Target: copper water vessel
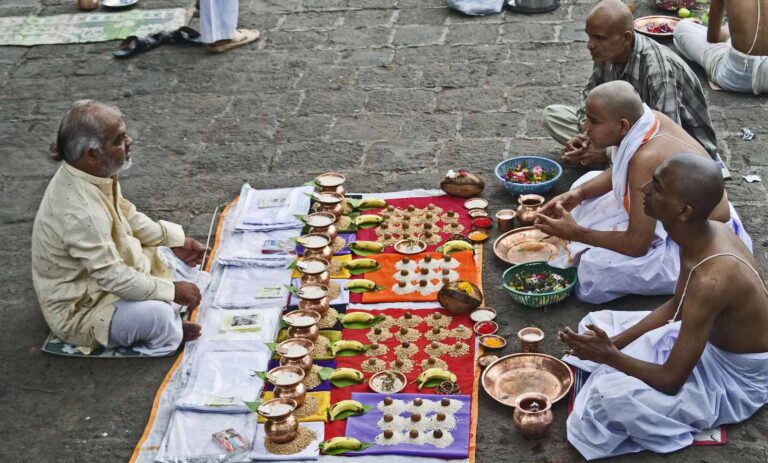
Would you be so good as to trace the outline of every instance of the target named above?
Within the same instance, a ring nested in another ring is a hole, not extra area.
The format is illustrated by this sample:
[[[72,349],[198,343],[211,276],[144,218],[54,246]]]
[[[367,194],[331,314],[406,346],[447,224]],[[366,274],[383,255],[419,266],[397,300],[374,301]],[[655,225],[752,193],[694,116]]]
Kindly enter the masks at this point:
[[[551,402],[547,395],[535,392],[521,394],[516,400],[513,415],[513,423],[520,434],[527,439],[537,439],[543,437],[547,432],[551,426],[553,421],[553,415],[551,409]]]
[[[295,400],[287,398],[276,398],[263,403],[259,406],[258,413],[267,420],[264,425],[265,434],[270,441],[277,443],[286,443],[295,439],[298,434],[298,422],[292,413],[298,406]]]
[[[267,379],[274,385],[273,393],[273,397],[278,398],[284,398],[296,400],[297,406],[303,405],[305,400],[307,391],[306,387],[302,382],[305,377],[305,373],[303,369],[297,366],[291,365],[286,365],[273,368],[267,373]],[[290,382],[280,379],[285,377],[287,374],[291,374]]]

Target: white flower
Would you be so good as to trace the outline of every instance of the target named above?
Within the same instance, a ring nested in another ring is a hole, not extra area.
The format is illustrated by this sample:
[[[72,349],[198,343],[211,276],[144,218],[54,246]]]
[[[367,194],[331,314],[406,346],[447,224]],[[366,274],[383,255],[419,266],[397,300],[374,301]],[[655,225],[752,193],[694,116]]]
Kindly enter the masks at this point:
[[[452,179],[457,177],[459,175],[452,169],[450,169],[446,174],[445,178],[450,178]]]

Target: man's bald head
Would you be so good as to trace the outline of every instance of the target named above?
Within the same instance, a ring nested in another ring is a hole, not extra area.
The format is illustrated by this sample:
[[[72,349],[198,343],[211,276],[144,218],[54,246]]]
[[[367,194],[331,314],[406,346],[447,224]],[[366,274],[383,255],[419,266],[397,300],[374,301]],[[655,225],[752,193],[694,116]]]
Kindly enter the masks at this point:
[[[590,93],[587,99],[587,108],[597,109],[603,117],[613,121],[618,121],[625,118],[629,123],[630,128],[643,114],[643,103],[639,95],[633,86],[625,81],[618,80],[602,84],[594,88]]]
[[[634,31],[634,19],[631,10],[620,0],[603,0],[590,11],[586,21],[594,21],[607,24],[616,32]]]
[[[723,197],[724,191],[724,183],[720,169],[712,159],[699,155],[687,153],[679,153],[670,157],[658,167],[656,173],[657,179],[668,192],[676,197],[684,205],[690,206],[693,210],[692,217],[697,220],[707,220],[714,209],[719,203]]]

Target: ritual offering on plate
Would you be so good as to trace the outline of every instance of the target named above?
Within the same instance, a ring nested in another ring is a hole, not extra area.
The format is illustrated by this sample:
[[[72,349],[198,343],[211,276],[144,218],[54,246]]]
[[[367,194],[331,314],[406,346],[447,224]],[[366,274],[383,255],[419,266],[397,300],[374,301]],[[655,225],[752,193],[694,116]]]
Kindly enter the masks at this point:
[[[478,208],[476,209],[471,209],[468,211],[468,215],[473,219],[481,217],[489,217],[489,213],[484,209]]]
[[[313,342],[319,337],[319,330],[317,325],[321,318],[320,314],[312,310],[296,310],[283,316],[283,320],[288,326],[288,334],[289,338],[306,338]]]
[[[448,311],[455,314],[464,314],[470,312],[481,304],[483,299],[482,291],[473,283],[468,281],[455,281],[444,285],[438,293],[437,298],[440,304]]]
[[[529,184],[543,183],[556,177],[558,173],[556,170],[547,169],[539,164],[529,165],[528,161],[523,161],[509,168],[502,176],[505,180],[512,183]]]
[[[278,398],[292,399],[296,402],[297,407],[303,405],[306,397],[307,390],[305,386],[302,382],[305,377],[305,373],[303,369],[292,365],[286,365],[271,369],[267,374],[267,380],[274,386],[273,393],[273,397]]]
[[[486,209],[488,206],[488,201],[482,198],[471,198],[464,202],[464,206],[467,210],[480,209]]]
[[[487,240],[489,236],[488,232],[485,229],[480,228],[473,230],[467,235],[469,239],[475,243],[481,243]]]
[[[427,243],[421,240],[415,239],[406,239],[398,241],[394,244],[394,249],[399,253],[409,255],[417,254],[424,251],[427,247]]]
[[[330,245],[332,241],[328,235],[321,233],[310,233],[296,239],[297,243],[301,244],[304,248],[304,252],[303,256],[306,258],[315,257],[323,258],[329,261],[333,258],[333,251]]]
[[[520,348],[522,352],[540,352],[540,345],[544,338],[544,332],[540,329],[536,327],[527,327],[520,330],[517,334],[520,341]]]
[[[509,231],[514,228],[514,219],[516,215],[515,211],[511,209],[504,209],[496,212],[497,224],[498,228],[500,232],[504,233]]]
[[[303,220],[310,228],[308,233],[322,233],[328,235],[330,240],[334,240],[338,233],[337,227],[334,224],[337,219],[332,213],[326,212],[317,212],[305,216]]]
[[[291,338],[284,341],[277,346],[275,350],[280,357],[280,366],[291,365],[300,367],[305,373],[309,373],[313,366],[312,353],[315,347],[313,342],[305,338]]]
[[[548,261],[557,257],[562,253],[568,253],[567,242],[557,237],[549,235],[533,227],[526,227],[513,230],[502,235],[494,242],[494,252],[501,260],[511,264],[520,264],[539,261]]]
[[[506,339],[501,336],[494,334],[487,335],[483,335],[478,338],[479,343],[484,347],[488,349],[500,349],[504,347],[507,343]]]
[[[473,227],[481,229],[486,229],[486,230],[491,228],[493,224],[493,222],[490,218],[486,217],[477,217],[472,220],[472,223]]]
[[[319,284],[307,284],[301,286],[295,293],[300,300],[298,304],[299,309],[306,310],[312,310],[318,313],[322,316],[330,307],[327,295],[329,290],[328,286]]]
[[[494,320],[496,317],[496,310],[491,308],[484,307],[478,308],[470,313],[470,319],[475,322],[490,321]]]
[[[506,285],[519,292],[533,294],[551,293],[564,290],[571,284],[571,281],[552,271],[544,270],[537,270],[533,271],[521,271],[514,274]]]
[[[529,392],[518,396],[513,413],[513,423],[518,432],[526,439],[537,439],[542,437],[547,433],[553,422],[553,415],[551,409],[551,402],[547,395],[536,392]]]
[[[387,394],[392,394],[397,393],[403,390],[408,382],[405,375],[398,371],[386,370],[374,374],[369,380],[369,385],[372,390],[378,393]]]
[[[543,205],[546,200],[543,196],[535,194],[525,194],[527,195],[522,195],[518,198],[519,206],[516,212],[516,217],[519,223],[523,226],[528,226],[532,224],[536,218],[536,214]]]
[[[319,257],[309,258],[300,258],[296,263],[296,267],[301,275],[301,284],[305,285],[311,284],[330,285],[330,274],[328,271],[330,264],[328,260]]]
[[[266,419],[264,427],[267,438],[271,441],[277,443],[284,443],[289,442],[297,436],[298,432],[298,422],[292,413],[298,406],[295,400],[284,398],[276,398],[261,404],[257,410],[259,415]]]
[[[481,355],[478,359],[478,364],[483,368],[487,367],[499,358],[497,355],[493,354],[483,354],[485,355]]]
[[[561,360],[548,355],[537,353],[518,353],[499,358],[485,369],[481,378],[481,384],[485,391],[495,400],[507,406],[514,406],[518,397],[522,394],[530,392],[537,392],[545,394],[552,404],[565,397],[573,384],[574,378],[571,368]]]
[[[345,189],[343,185],[347,178],[343,174],[331,172],[319,175],[315,179],[315,184],[319,186],[320,192],[335,193],[343,195],[345,193]]]
[[[498,324],[492,321],[480,321],[474,324],[473,330],[476,334],[481,336],[484,335],[495,334],[498,330]]]
[[[479,176],[463,170],[453,171],[455,170],[449,170],[439,186],[445,192],[450,195],[469,198],[477,195],[482,192],[485,186],[485,182]]]

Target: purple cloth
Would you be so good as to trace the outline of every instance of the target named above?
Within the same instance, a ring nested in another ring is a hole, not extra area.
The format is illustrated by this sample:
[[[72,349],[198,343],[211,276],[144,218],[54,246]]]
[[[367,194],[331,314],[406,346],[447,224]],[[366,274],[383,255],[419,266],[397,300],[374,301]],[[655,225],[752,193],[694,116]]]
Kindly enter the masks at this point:
[[[308,389],[308,392],[326,391],[330,391],[332,386],[330,380],[326,380],[321,382],[321,384],[316,387],[312,389]],[[336,360],[315,360],[313,364],[323,367],[336,368]],[[271,359],[268,365],[268,371],[279,366],[279,360]],[[267,381],[265,381],[265,388],[263,389],[270,391],[274,389],[274,386]]]
[[[347,420],[345,435],[366,442],[374,443],[374,445],[360,452],[348,452],[345,456],[368,455],[403,455],[449,459],[467,458],[469,453],[470,416],[471,410],[471,397],[467,395],[409,394],[397,394],[391,397],[398,400],[411,401],[416,398],[436,401],[445,398],[461,401],[463,405],[454,415],[456,419],[457,426],[455,430],[450,431],[454,438],[453,444],[444,448],[437,448],[430,445],[412,445],[408,444],[388,445],[375,445],[375,439],[380,432],[376,423],[382,418],[383,414],[376,406],[388,395],[371,393],[352,393],[351,398],[374,408],[364,415],[350,416]],[[403,412],[401,416],[410,417],[410,412]],[[431,416],[435,413],[430,413],[426,416]]]
[[[343,238],[346,243],[343,249],[333,254],[336,255],[344,255],[352,253],[348,247],[348,245],[356,240],[356,233],[340,233],[336,236]],[[304,253],[304,247],[300,244],[296,244],[296,254],[302,256]]]

